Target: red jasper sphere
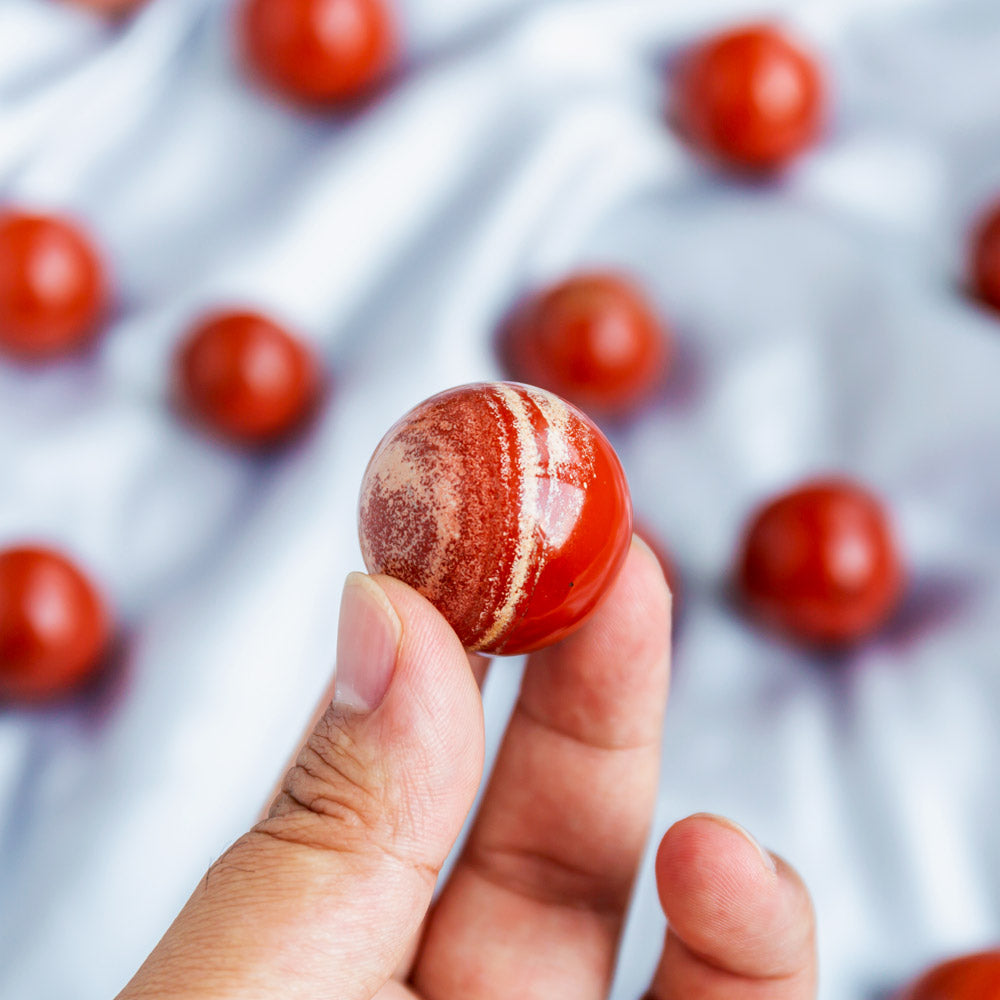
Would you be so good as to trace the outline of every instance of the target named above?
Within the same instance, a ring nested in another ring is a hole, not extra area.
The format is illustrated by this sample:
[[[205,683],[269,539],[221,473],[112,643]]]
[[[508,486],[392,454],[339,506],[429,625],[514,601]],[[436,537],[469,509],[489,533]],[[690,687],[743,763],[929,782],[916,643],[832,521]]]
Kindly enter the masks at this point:
[[[468,385],[446,391],[418,405],[393,426],[376,449],[362,481],[359,520],[362,553],[369,572],[389,574],[413,586],[441,610],[467,649],[516,655],[555,642],[576,629],[595,606],[624,563],[632,533],[631,501],[623,470],[609,442],[586,416],[553,394],[527,385],[500,382]]]
[[[81,570],[64,556],[49,549],[33,547],[17,547],[0,552],[0,701],[32,702],[56,698],[76,688],[95,672],[109,643],[110,625],[108,614],[97,591]]]
[[[549,389],[589,412],[621,416],[633,411],[655,388],[664,374],[668,353],[668,338],[642,292],[626,277],[611,273],[593,273],[576,275],[525,301],[501,334],[500,351],[512,378]]]
[[[746,604],[764,622],[808,642],[833,645],[854,641],[877,629],[895,609],[901,590],[903,575],[889,520],[879,501],[860,486],[846,481],[831,480],[811,482],[775,499],[756,514],[747,529],[739,565],[739,579]]]
[[[268,444],[297,429],[312,411],[319,395],[318,365],[307,346],[269,318],[250,312],[225,312],[199,322],[179,348],[176,358],[177,393],[183,407],[209,428],[240,444]]]
[[[825,114],[824,84],[818,63],[774,26],[760,25],[739,28],[711,38],[692,49],[682,61],[675,85],[674,114],[679,131],[699,150],[733,167],[752,170],[769,170],[782,166],[813,143],[821,132]]]
[[[970,267],[973,290],[980,300],[995,310],[1000,311],[1000,202],[988,211],[980,222],[973,236],[970,258]]]
[[[900,995],[899,1000],[990,1000],[1000,996],[1000,950],[966,956],[946,962],[929,971]]]
[[[371,88],[388,69],[396,53],[395,29],[385,0],[246,0],[242,9],[240,27],[245,58],[251,67],[275,90],[295,100],[313,104],[334,104],[355,99]]]
[[[89,240],[79,228],[64,219],[15,211],[0,212],[0,349],[24,360],[38,360],[71,352],[95,335],[106,310],[108,294],[100,258]]]

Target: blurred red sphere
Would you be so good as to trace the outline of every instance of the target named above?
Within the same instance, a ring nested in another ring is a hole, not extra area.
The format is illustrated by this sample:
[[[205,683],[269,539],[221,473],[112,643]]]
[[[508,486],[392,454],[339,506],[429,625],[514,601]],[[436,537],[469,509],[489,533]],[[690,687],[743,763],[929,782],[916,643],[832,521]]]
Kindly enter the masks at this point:
[[[973,290],[980,300],[994,309],[1000,312],[1000,202],[991,208],[980,221],[973,236],[970,259],[970,266]]]
[[[819,64],[774,26],[760,25],[739,28],[710,38],[691,50],[683,59],[675,83],[673,111],[679,130],[695,147],[730,166],[752,170],[768,170],[783,166],[815,141],[822,130],[825,114],[824,84]]]
[[[274,89],[287,96],[306,103],[329,104],[350,101],[363,95],[387,72],[396,55],[395,28],[385,0],[245,0],[240,17],[241,40],[247,63]]]
[[[939,965],[926,973],[899,996],[897,1000],[992,1000],[1000,996],[1000,950],[961,957]]]
[[[526,300],[501,332],[500,351],[511,378],[553,391],[587,412],[612,416],[626,416],[650,395],[664,375],[669,353],[669,341],[654,312],[638,287],[624,276],[612,273],[586,273],[573,276]]]
[[[100,13],[114,17],[128,13],[141,4],[146,0],[67,0],[72,4],[92,9]]]
[[[21,359],[39,360],[70,352],[90,339],[97,331],[108,305],[106,282],[100,258],[86,235],[72,223],[60,218],[8,210],[0,213],[0,349]]]
[[[61,554],[44,548],[18,547],[0,552],[0,700],[27,702],[41,701],[59,697],[73,690],[94,674],[109,643],[111,626],[107,612],[96,589],[79,568]]]
[[[272,320],[253,312],[229,312],[214,315],[198,323],[179,347],[175,361],[176,388],[181,404],[203,424],[239,444],[271,444],[298,428],[313,410],[320,391],[319,367],[310,349]]]
[[[895,609],[902,588],[903,574],[888,516],[877,499],[858,485],[846,481],[833,480],[808,483],[771,501],[753,517],[746,531],[738,570],[742,593],[750,609],[766,623],[802,640],[818,644],[835,645],[857,640],[881,626]]]

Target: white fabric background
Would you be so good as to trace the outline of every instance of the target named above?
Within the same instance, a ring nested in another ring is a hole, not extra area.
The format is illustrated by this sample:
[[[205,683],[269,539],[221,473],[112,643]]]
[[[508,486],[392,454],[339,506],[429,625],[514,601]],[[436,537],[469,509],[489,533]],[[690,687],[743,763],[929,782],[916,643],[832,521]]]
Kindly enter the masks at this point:
[[[640,514],[668,540],[683,570],[684,594],[655,833],[690,811],[717,810],[741,821],[801,869],[818,903],[824,1000],[872,1000],[937,956],[1000,940],[1000,669],[996,623],[1000,614],[1000,325],[959,294],[964,235],[971,215],[1000,185],[1000,8],[994,0],[832,0],[764,5],[737,0],[400,0],[409,63],[381,100],[351,118],[298,113],[247,85],[231,50],[229,0],[154,0],[121,30],[51,0],[0,0],[0,200],[75,212],[89,222],[114,266],[118,312],[95,357],[30,373],[0,363],[0,543],[40,536],[73,550],[106,585],[124,621],[118,678],[83,705],[0,713],[0,996],[7,1000],[111,997],[144,957],[212,859],[251,822],[330,676],[340,583],[360,562],[354,527],[356,493],[366,458],[387,426],[414,402],[448,385],[499,375],[489,343],[497,318],[521,290],[584,264],[617,264],[637,274],[674,328],[682,357],[671,387],[635,424],[614,430]],[[836,663],[825,663],[752,630],[728,609],[724,580],[743,518],[758,500],[804,475],[834,469],[859,476],[895,507],[915,581],[906,611],[886,636]],[[779,9],[824,53],[836,88],[829,138],[780,184],[751,185],[719,177],[688,158],[660,121],[664,67],[683,42],[717,24]],[[338,383],[312,434],[277,458],[252,459],[211,443],[174,419],[166,403],[165,366],[174,342],[199,310],[225,303],[259,303],[315,341]],[[651,972],[664,929],[647,860],[626,939],[614,1000],[637,997]],[[486,693],[490,745],[495,747],[518,680],[516,662],[496,663]]]

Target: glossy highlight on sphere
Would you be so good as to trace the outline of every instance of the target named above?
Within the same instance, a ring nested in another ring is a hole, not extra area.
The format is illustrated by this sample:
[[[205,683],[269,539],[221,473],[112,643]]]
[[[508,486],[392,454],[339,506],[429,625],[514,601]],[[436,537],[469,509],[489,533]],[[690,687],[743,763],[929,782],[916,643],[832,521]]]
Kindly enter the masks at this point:
[[[631,501],[622,467],[609,442],[586,416],[553,394],[531,386],[500,382],[466,385],[440,393],[418,405],[393,426],[376,449],[362,482],[359,515],[361,549],[368,572],[392,575],[416,588],[443,613],[467,649],[511,655],[530,651],[568,636],[591,612],[624,563],[632,535]]]
[[[746,531],[738,571],[742,595],[750,610],[766,624],[807,642],[823,645],[838,645],[860,639],[880,627],[894,611],[902,589],[903,573],[889,518],[877,499],[863,488],[845,480],[822,480],[808,483],[773,500],[755,515]]]
[[[310,350],[281,326],[264,316],[251,312],[227,312],[214,315],[197,324],[179,348],[175,362],[176,390],[182,407],[207,427],[235,442],[248,445],[272,443],[296,430],[313,411],[319,392],[318,366]]]
[[[525,301],[501,333],[500,352],[512,378],[549,389],[588,412],[620,417],[629,414],[651,394],[664,376],[669,350],[667,335],[640,289],[622,274],[594,272],[575,275]]]
[[[336,104],[357,99],[374,86],[392,65],[396,52],[395,30],[386,0],[244,0],[239,27],[246,61],[272,88],[292,99],[309,104]]]
[[[979,223],[973,236],[970,257],[970,269],[973,292],[982,302],[1000,313],[1000,202],[987,212]]]
[[[106,609],[96,589],[80,569],[64,556],[50,549],[35,547],[18,547],[0,551],[0,701],[35,702],[57,698],[74,690],[94,674],[109,643],[110,623]]]
[[[818,62],[776,28],[765,24],[740,28],[715,36],[692,49],[683,60],[675,84],[673,114],[681,134],[696,148],[722,162],[739,169],[768,171],[782,166],[815,142],[822,130],[825,114],[824,82]]]
[[[1000,996],[1000,951],[991,951],[961,957],[944,963],[930,970],[901,994],[895,1000],[991,1000]]]
[[[101,260],[87,236],[76,226],[65,219],[10,210],[0,211],[0,349],[21,360],[41,360],[71,352],[89,340],[97,331],[106,311],[108,295]]]

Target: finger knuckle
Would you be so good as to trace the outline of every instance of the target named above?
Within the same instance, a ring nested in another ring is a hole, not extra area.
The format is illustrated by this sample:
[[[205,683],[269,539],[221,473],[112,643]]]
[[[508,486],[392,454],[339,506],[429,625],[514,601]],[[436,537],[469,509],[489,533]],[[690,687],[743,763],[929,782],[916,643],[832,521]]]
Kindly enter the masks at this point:
[[[284,821],[281,831],[290,835],[330,841],[338,850],[348,850],[368,844],[393,827],[393,808],[389,785],[378,757],[357,740],[347,717],[338,710],[330,709],[316,727],[285,777],[279,797],[271,811],[269,820],[280,819]]]
[[[571,862],[556,851],[549,852],[520,847],[481,844],[473,840],[466,852],[467,861],[479,876],[544,905],[561,909],[584,910],[604,918],[620,919],[628,905],[634,872],[631,866],[624,877]]]

